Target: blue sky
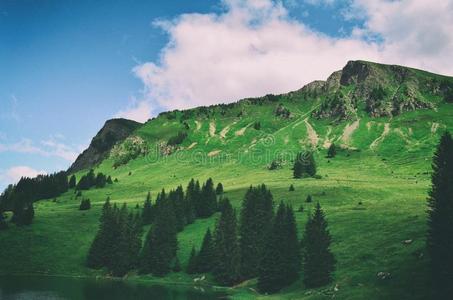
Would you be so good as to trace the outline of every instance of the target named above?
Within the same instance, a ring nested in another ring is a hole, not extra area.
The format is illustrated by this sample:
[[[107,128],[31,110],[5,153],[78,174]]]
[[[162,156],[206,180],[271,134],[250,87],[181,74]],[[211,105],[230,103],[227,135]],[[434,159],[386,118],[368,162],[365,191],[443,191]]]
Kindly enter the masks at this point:
[[[107,119],[117,116],[129,117],[142,121],[163,110],[237,100],[242,97],[281,92],[297,88],[314,79],[322,79],[351,59],[370,59],[379,61],[406,64],[445,73],[452,69],[451,63],[445,63],[448,53],[452,53],[451,1],[444,1],[436,10],[424,8],[422,1],[396,1],[399,7],[382,0],[370,4],[362,0],[338,1],[333,0],[285,1],[257,0],[135,1],[23,1],[0,1],[0,188],[24,175],[33,175],[39,172],[50,172],[67,168],[76,155],[85,147]],[[417,14],[422,13],[440,20],[423,22]],[[431,32],[424,34],[423,29],[430,27]],[[428,45],[436,45],[436,52]],[[248,61],[241,65],[235,61]]]

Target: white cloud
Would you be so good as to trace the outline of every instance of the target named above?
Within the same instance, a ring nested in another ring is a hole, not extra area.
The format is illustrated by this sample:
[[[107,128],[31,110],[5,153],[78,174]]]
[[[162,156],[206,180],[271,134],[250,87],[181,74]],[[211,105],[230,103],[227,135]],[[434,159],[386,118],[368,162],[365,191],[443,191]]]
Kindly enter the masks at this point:
[[[138,122],[146,122],[151,116],[152,111],[152,107],[150,101],[146,100],[138,101],[134,99],[133,99],[132,103],[129,106],[129,107],[124,110],[119,111],[115,116],[115,117],[120,118],[124,118],[137,121]]]
[[[375,1],[353,0],[347,13],[339,11],[351,18],[365,18],[365,26],[354,30],[350,36],[336,38],[324,35],[289,17],[287,11],[281,3],[268,0],[225,0],[225,12],[217,14],[186,14],[170,21],[154,22],[169,34],[169,42],[161,53],[159,61],[142,63],[133,69],[134,73],[144,84],[144,100],[127,112],[132,116],[148,115],[150,108],[169,109],[186,108],[223,102],[229,102],[248,97],[259,96],[269,93],[282,93],[298,89],[308,82],[318,79],[324,79],[334,71],[342,68],[348,60],[364,59],[385,63],[402,64],[447,74],[453,74],[453,44],[452,0],[430,2],[418,0],[390,1],[383,0]],[[383,43],[374,42],[374,36],[382,37]],[[328,4],[334,1],[310,1]]]
[[[58,157],[71,162],[75,160],[77,156],[80,151],[80,148],[75,149],[72,147],[57,141],[51,137],[50,139],[41,141],[40,146],[36,146],[30,139],[23,139],[15,143],[8,144],[4,143],[0,143],[0,152],[10,152],[21,153],[36,154],[41,156],[50,157]]]
[[[36,176],[40,174],[46,174],[46,171],[42,170],[39,170],[39,171],[27,166],[14,166],[5,171],[0,171],[0,182],[7,184],[12,184],[16,183],[23,177],[29,177],[31,178]]]

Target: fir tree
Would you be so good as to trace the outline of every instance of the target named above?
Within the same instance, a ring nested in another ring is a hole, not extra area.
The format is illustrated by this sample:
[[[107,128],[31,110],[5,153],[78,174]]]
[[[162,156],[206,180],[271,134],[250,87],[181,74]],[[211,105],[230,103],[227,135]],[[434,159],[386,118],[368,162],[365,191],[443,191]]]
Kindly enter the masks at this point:
[[[222,183],[219,182],[216,188],[216,194],[218,195],[222,195],[224,191]]]
[[[307,195],[305,202],[310,203],[312,202],[312,196],[311,195]]]
[[[278,291],[282,288],[294,282],[298,277],[300,266],[300,262],[299,245],[297,239],[297,231],[293,212],[291,207],[287,207],[282,203],[280,203],[275,217],[272,226],[271,232],[266,240],[267,242],[266,247],[259,265],[258,287],[261,292],[274,293]]]
[[[316,210],[306,223],[304,235],[302,242],[303,252],[303,259],[304,281],[305,285],[310,288],[323,286],[332,281],[332,274],[335,268],[335,259],[330,250],[331,238],[325,218],[325,216],[318,202],[316,206]]]
[[[186,223],[186,224],[190,224],[194,222],[195,218],[194,197],[194,192],[195,184],[194,179],[191,179],[186,190],[185,196],[184,199],[184,212]]]
[[[73,174],[70,178],[69,182],[68,183],[68,188],[72,189],[75,188],[76,184],[76,176],[74,175]]]
[[[294,163],[293,170],[293,178],[314,177],[316,174],[316,163],[314,159],[313,153],[306,151],[308,152],[299,153],[296,158]]]
[[[176,257],[174,262],[172,270],[175,272],[179,272],[183,269],[181,269],[181,265],[178,257]]]
[[[337,153],[335,144],[333,143],[329,146],[327,154],[328,159],[329,158],[333,158],[335,157]]]
[[[169,200],[171,201],[175,215],[176,219],[176,227],[178,232],[182,231],[184,227],[186,224],[185,207],[184,196],[184,192],[182,186],[178,186],[176,190],[172,190],[169,194]]]
[[[296,190],[295,189],[292,183],[289,188],[290,193],[291,192]]]
[[[209,217],[217,210],[217,199],[214,187],[213,181],[210,177],[203,186],[201,192],[201,197],[197,211],[198,213],[198,217],[204,218]]]
[[[112,251],[111,246],[115,238],[111,230],[114,225],[114,212],[109,200],[109,197],[104,204],[102,209],[102,213],[100,219],[100,225],[97,233],[90,247],[87,258],[87,266],[91,268],[98,269],[104,266],[106,266],[111,259],[111,253]]]
[[[154,224],[149,230],[141,256],[141,273],[151,273],[157,276],[165,276],[171,269],[171,262],[176,258],[177,244],[177,239],[176,220],[172,204],[167,198],[164,189],[158,196],[156,201],[157,209],[156,218]]]
[[[209,227],[205,234],[200,251],[199,252],[196,261],[196,269],[197,273],[205,273],[209,272],[213,269],[214,255],[214,251],[212,237]]]
[[[106,183],[109,184],[113,184],[113,182],[111,176],[109,175],[106,180]]]
[[[241,275],[245,278],[257,277],[258,273],[259,261],[264,252],[266,236],[269,234],[271,227],[273,215],[273,196],[264,184],[254,188],[255,187],[250,187],[244,198],[240,215],[240,226],[239,231],[241,255]]]
[[[151,195],[149,191],[143,206],[142,219],[143,226],[144,225],[148,225],[152,223],[154,215],[153,206],[151,202]]]
[[[90,199],[82,199],[80,204],[79,206],[79,210],[89,210],[91,208],[91,204]]]
[[[428,226],[427,246],[430,257],[431,277],[437,292],[436,297],[441,298],[453,294],[453,287],[451,283],[453,282],[453,141],[450,133],[445,132],[441,138],[434,155],[432,165],[433,170],[432,177],[432,186],[429,193],[428,204],[429,209],[428,214]]]
[[[196,247],[192,247],[191,253],[190,255],[186,269],[186,273],[191,274],[195,274],[197,271],[197,252],[195,248]]]
[[[228,200],[216,225],[214,233],[215,261],[213,271],[214,278],[221,284],[229,286],[237,283],[240,279],[240,251],[237,236],[237,227],[236,214]]]

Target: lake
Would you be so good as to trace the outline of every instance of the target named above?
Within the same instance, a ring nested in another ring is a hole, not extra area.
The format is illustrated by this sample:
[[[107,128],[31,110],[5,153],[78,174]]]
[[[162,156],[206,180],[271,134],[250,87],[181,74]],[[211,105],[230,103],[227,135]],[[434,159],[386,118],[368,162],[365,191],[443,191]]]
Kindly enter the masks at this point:
[[[198,288],[166,285],[153,285],[112,280],[99,280],[95,279],[39,276],[0,276],[0,299],[5,300],[45,300],[49,299],[54,300],[100,300],[104,299],[113,300],[142,299],[171,300],[196,300],[219,299],[226,299],[226,294],[205,289]]]

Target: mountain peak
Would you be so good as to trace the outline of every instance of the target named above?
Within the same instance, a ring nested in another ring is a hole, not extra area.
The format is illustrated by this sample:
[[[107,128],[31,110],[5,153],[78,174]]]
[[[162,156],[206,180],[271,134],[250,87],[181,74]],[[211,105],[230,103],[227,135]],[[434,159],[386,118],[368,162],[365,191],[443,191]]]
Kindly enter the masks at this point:
[[[80,170],[91,168],[105,159],[112,148],[115,144],[124,140],[136,129],[142,125],[141,123],[126,119],[120,118],[107,120],[101,129],[92,140],[88,148],[81,154],[77,158],[68,170],[70,172],[76,172]]]

